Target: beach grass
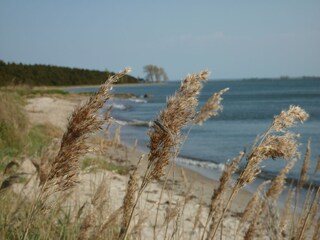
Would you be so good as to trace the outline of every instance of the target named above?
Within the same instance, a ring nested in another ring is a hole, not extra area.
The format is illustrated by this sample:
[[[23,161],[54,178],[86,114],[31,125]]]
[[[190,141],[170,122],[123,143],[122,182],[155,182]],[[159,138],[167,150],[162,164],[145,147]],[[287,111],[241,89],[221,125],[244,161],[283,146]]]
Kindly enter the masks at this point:
[[[81,168],[83,171],[96,172],[94,171],[104,170],[109,171],[122,175],[127,175],[129,172],[129,168],[126,166],[122,166],[122,165],[111,162],[109,162],[102,158],[93,158],[87,157],[82,160],[81,161]]]
[[[129,69],[112,76],[85,102],[74,110],[63,135],[52,125],[30,125],[23,108],[24,101],[21,97],[26,95],[12,91],[0,91],[0,153],[1,189],[0,238],[7,239],[247,239],[319,239],[319,230],[320,188],[310,184],[302,211],[297,211],[297,204],[301,190],[306,184],[308,164],[310,156],[310,143],[307,147],[299,183],[291,186],[286,184],[286,177],[300,156],[298,135],[291,132],[290,128],[307,120],[309,115],[298,106],[290,106],[274,117],[269,128],[256,139],[252,147],[246,152],[240,152],[230,163],[226,163],[217,187],[210,189],[212,193],[210,202],[205,203],[200,196],[193,196],[193,183],[188,181],[188,177],[182,172],[183,191],[179,195],[175,195],[175,181],[169,177],[181,148],[188,135],[182,134],[181,129],[188,128],[190,132],[195,124],[200,125],[210,117],[214,117],[222,111],[223,95],[228,89],[213,94],[203,108],[198,111],[198,98],[203,84],[208,77],[208,71],[192,74],[186,77],[175,94],[167,100],[167,104],[154,121],[149,132],[149,152],[138,161],[134,167],[105,160],[100,152],[97,156],[92,156],[90,138],[107,124],[112,124],[111,114],[105,114],[103,119],[97,113],[111,97],[110,89],[113,83],[128,73]],[[232,203],[236,201],[244,187],[254,182],[261,172],[261,163],[268,159],[283,159],[289,162],[277,177],[260,185],[243,212],[236,216],[230,211]],[[36,170],[30,176],[18,171],[8,171],[15,166],[14,157],[31,158]],[[89,174],[101,180],[92,184],[92,194],[82,202],[78,188],[85,188],[80,181]],[[114,179],[124,178],[126,183],[125,190],[121,196],[119,186],[112,182],[112,178],[106,178],[100,171],[111,172]],[[279,209],[277,203],[280,195],[286,187],[290,190],[284,209]],[[154,184],[160,184],[154,198],[150,198]],[[53,140],[61,138],[51,153],[49,147]],[[113,193],[118,197],[108,194],[114,186],[117,190]],[[118,140],[116,144],[111,144],[106,150],[119,145]],[[238,169],[242,162],[245,168]]]

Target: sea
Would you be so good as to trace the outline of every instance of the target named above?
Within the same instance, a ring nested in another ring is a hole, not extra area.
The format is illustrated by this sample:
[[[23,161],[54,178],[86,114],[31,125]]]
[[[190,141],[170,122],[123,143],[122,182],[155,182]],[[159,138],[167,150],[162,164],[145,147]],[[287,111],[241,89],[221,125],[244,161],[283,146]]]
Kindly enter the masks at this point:
[[[310,166],[308,172],[309,177],[308,181],[316,185],[320,185],[320,173],[313,175],[320,153],[320,79],[263,79],[241,80],[214,80],[205,82],[199,100],[199,110],[211,95],[225,88],[231,89],[223,95],[223,111],[216,117],[210,119],[201,126],[194,126],[181,149],[179,156],[176,160],[178,164],[191,169],[207,177],[217,180],[221,174],[225,164],[238,155],[241,150],[249,151],[256,138],[269,128],[275,115],[279,114],[282,110],[287,110],[290,105],[297,105],[309,112],[310,117],[307,122],[297,125],[289,130],[299,134],[300,150],[301,156],[288,176],[289,181],[299,179],[308,140],[311,140]],[[117,93],[133,93],[137,98],[121,99],[114,99],[107,103],[105,107],[113,106],[112,115],[116,120],[114,128],[121,127],[121,138],[127,145],[134,145],[136,141],[142,150],[148,151],[149,138],[148,134],[150,123],[158,117],[160,111],[166,107],[166,101],[169,96],[173,95],[180,86],[180,82],[170,82],[165,84],[153,85],[129,85],[121,86],[117,85],[111,90]],[[285,166],[288,161],[280,159],[270,160],[263,161],[260,180],[274,178]],[[77,88],[65,90],[71,92],[94,92],[97,88]],[[188,131],[187,127],[184,132]]]

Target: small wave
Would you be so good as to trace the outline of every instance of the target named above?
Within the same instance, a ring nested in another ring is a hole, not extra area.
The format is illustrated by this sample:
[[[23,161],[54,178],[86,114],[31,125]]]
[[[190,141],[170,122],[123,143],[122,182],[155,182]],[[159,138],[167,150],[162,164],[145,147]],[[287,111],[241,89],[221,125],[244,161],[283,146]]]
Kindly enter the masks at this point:
[[[116,119],[113,119],[114,123],[115,123],[122,126],[128,125],[128,123],[129,122]]]
[[[143,99],[135,98],[130,98],[129,100],[133,102],[140,103],[147,103],[148,101]]]
[[[185,165],[194,166],[207,169],[212,169],[217,170],[222,172],[224,169],[224,164],[220,163],[219,164],[217,163],[206,161],[202,161],[191,159],[180,157],[177,158],[177,162],[178,162]]]
[[[112,106],[113,110],[114,109],[124,110],[128,107],[124,106],[126,105],[120,104],[113,103]]]
[[[149,127],[150,127],[152,123],[148,121],[134,120],[129,122],[128,121],[128,125],[134,126]]]

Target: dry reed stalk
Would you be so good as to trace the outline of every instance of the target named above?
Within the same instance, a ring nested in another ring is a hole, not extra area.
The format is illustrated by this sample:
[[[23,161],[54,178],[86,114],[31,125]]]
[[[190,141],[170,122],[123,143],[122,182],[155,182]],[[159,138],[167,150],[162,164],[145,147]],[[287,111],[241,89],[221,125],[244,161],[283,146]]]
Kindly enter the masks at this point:
[[[119,222],[119,218],[122,213],[123,209],[123,207],[120,207],[111,214],[109,216],[104,222],[104,223],[100,225],[98,229],[95,231],[94,232],[91,238],[92,239],[106,239],[104,236],[105,232],[108,230],[109,230],[115,226],[117,226],[118,228]]]
[[[98,116],[98,110],[103,107],[106,101],[110,99],[110,91],[113,83],[123,76],[129,73],[130,69],[129,68],[108,78],[106,82],[102,84],[97,93],[89,99],[86,103],[74,110],[70,118],[65,132],[62,138],[59,152],[52,162],[49,173],[46,180],[43,184],[39,193],[30,211],[22,239],[25,240],[27,237],[30,225],[39,207],[39,202],[46,202],[53,193],[70,190],[78,183],[78,178],[80,170],[79,161],[80,157],[87,153],[89,149],[85,141],[89,135],[97,130],[101,129],[106,120]]]
[[[239,156],[233,159],[231,163],[230,164],[226,164],[223,172],[219,180],[219,185],[212,195],[210,207],[208,215],[204,229],[203,228],[202,238],[203,240],[206,229],[211,219],[212,222],[207,236],[207,239],[211,239],[214,235],[214,230],[219,227],[217,226],[220,224],[219,219],[223,213],[221,208],[223,203],[224,195],[227,191],[228,186],[230,182],[232,176],[238,168],[238,166],[240,162],[244,155],[244,152],[240,152]]]
[[[317,163],[314,173],[314,175],[315,177],[320,169],[320,156],[319,154]]]
[[[294,137],[295,135],[291,134],[287,134],[284,136],[277,136],[269,135],[264,138],[264,140],[258,147],[254,148],[248,158],[247,164],[245,168],[241,174],[236,185],[235,191],[237,191],[242,187],[246,185],[251,183],[261,171],[260,168],[260,162],[266,159],[271,158],[276,159],[274,158],[281,157],[287,159],[297,155],[297,144]]]
[[[169,204],[166,209],[164,222],[163,223],[161,227],[162,229],[165,225],[168,226],[168,225],[173,219],[177,217],[180,212],[181,208],[182,202],[177,202],[173,208],[170,204]]]
[[[286,200],[285,205],[283,209],[283,212],[281,216],[279,227],[279,234],[281,234],[281,237],[284,238],[289,234],[286,232],[289,221],[290,216],[292,216],[291,209],[294,197],[294,193],[296,193],[291,189],[290,188],[287,199]]]
[[[279,115],[275,116],[272,126],[272,128],[276,131],[280,132],[285,130],[286,129],[294,126],[299,121],[302,123],[308,119],[309,115],[303,109],[298,106],[291,105],[287,111],[282,111]]]
[[[266,197],[275,200],[277,200],[282,192],[285,185],[286,175],[287,177],[287,175],[294,165],[296,163],[297,159],[294,159],[290,161],[286,166],[272,182],[271,185],[266,193]]]
[[[213,117],[218,115],[219,111],[222,111],[223,107],[222,108],[221,101],[223,100],[221,96],[226,92],[230,89],[229,88],[225,88],[219,92],[212,95],[204,105],[201,109],[199,113],[197,115],[194,121],[196,124],[200,125],[204,124],[202,123],[208,119],[208,118]]]
[[[179,234],[180,225],[182,216],[182,212],[180,211],[179,211],[175,222],[173,231],[171,235],[170,240],[179,239],[180,239],[181,236]],[[175,239],[175,237],[178,233],[178,235]]]
[[[316,224],[316,219],[317,215],[319,212],[320,204],[319,200],[320,200],[319,196],[317,201],[315,198],[314,202],[311,207],[310,215],[309,220],[309,224],[307,224],[305,232],[309,231],[312,227],[312,226]]]
[[[115,131],[114,136],[112,141],[112,145],[116,146],[120,146],[121,145],[121,141],[120,137],[121,127],[118,127]]]
[[[266,203],[266,199],[262,199],[264,200],[259,202],[256,204],[256,211],[255,216],[251,222],[248,229],[245,233],[244,238],[245,240],[249,240],[256,239],[254,238],[259,236],[257,236],[257,232],[261,231],[262,225],[261,227],[262,221],[262,220],[267,218],[267,212],[265,211]]]
[[[312,240],[319,240],[320,238],[320,216],[319,216],[315,226],[313,235]]]
[[[303,217],[303,221],[300,222],[298,228],[298,230],[294,237],[299,240],[303,239],[304,238],[304,234],[307,226],[307,224],[310,220],[314,220],[310,218],[313,216],[317,216],[315,215],[319,213],[315,213],[316,209],[317,211],[317,206],[319,203],[318,204],[319,198],[320,188],[319,186],[315,195],[307,213],[305,217]]]
[[[301,210],[300,214],[298,214],[298,221],[297,223],[293,222],[296,220],[293,217],[293,221],[292,225],[293,227],[291,235],[292,235],[292,238],[297,235],[297,231],[298,233],[300,228],[301,229],[304,222],[308,214],[308,209],[311,207],[312,197],[314,193],[314,188],[310,185],[307,192],[307,197],[306,195]],[[296,217],[296,209],[297,205],[299,202],[299,200],[297,196],[299,193],[299,189],[297,189],[296,194],[297,192],[296,199],[295,207],[294,212]]]
[[[148,219],[149,217],[147,213],[145,212],[139,212],[139,216],[138,221],[133,227],[132,232],[133,238],[138,239],[142,239],[141,233],[144,226],[144,224]]]
[[[167,106],[160,114],[157,120],[153,123],[152,129],[149,133],[150,139],[150,143],[149,147],[150,151],[148,157],[150,169],[150,173],[148,177],[152,179],[158,179],[164,174],[164,169],[169,163],[172,149],[180,143],[180,134],[181,128],[185,126],[192,121],[195,115],[195,108],[197,107],[198,103],[197,97],[202,87],[202,81],[206,80],[208,76],[208,71],[204,71],[198,74],[194,74],[187,76],[174,96],[170,97],[167,101]]]
[[[305,183],[306,183],[308,178],[307,176],[307,172],[309,168],[310,162],[310,138],[309,140],[306,149],[306,151],[304,160],[303,165],[301,169],[300,176],[300,178],[298,186],[299,188],[303,187]]]
[[[252,156],[255,151],[262,153],[264,157],[271,158],[281,157],[285,159],[289,159],[299,155],[297,151],[297,147],[296,139],[300,135],[295,135],[291,133],[286,132],[285,130],[297,124],[298,120],[302,123],[307,120],[309,116],[304,110],[297,106],[293,106],[291,105],[287,111],[282,111],[279,115],[275,116],[271,126],[257,141],[260,141],[258,145],[254,145],[254,147],[250,155]],[[278,133],[282,132],[286,133],[282,136],[278,134],[271,134],[274,132]]]
[[[198,227],[201,222],[200,220],[202,212],[203,205],[202,198],[202,194],[201,197],[199,201],[199,205],[196,212],[194,219],[194,222],[192,231],[193,231]]]
[[[184,185],[185,189],[188,189],[189,187],[189,182],[184,170],[182,169],[181,168],[181,173]]]
[[[101,217],[101,215],[104,211],[104,209],[107,199],[106,201],[108,190],[108,184],[106,180],[105,176],[104,176],[98,187],[95,192],[91,199],[91,203],[99,214]]]
[[[202,82],[208,78],[209,71],[203,71],[198,74],[192,74],[187,76],[176,93],[167,100],[167,107],[161,111],[159,117],[154,121],[149,134],[150,139],[148,159],[148,166],[139,189],[137,198],[131,212],[128,227],[123,231],[125,232],[120,239],[125,239],[128,233],[128,229],[137,203],[144,190],[151,180],[157,180],[164,174],[164,170],[168,165],[171,157],[172,151],[175,147],[179,146],[181,138],[181,129],[188,124],[193,121],[198,103],[198,96],[202,87]],[[176,149],[175,153],[179,151]]]
[[[261,173],[260,164],[263,160],[270,158],[274,159],[280,157],[286,159],[290,159],[299,155],[297,150],[298,144],[296,140],[298,136],[284,131],[287,128],[294,126],[298,121],[303,122],[310,116],[301,108],[296,106],[290,106],[289,110],[283,111],[277,116],[276,115],[271,126],[261,137],[257,138],[256,142],[247,158],[247,163],[245,167],[233,188],[221,215],[218,220],[218,223],[212,232],[212,238],[214,237],[226,211],[229,206],[231,201],[242,187],[253,182],[257,175]],[[275,132],[286,132],[283,136],[271,134]]]
[[[169,226],[170,223],[175,219],[175,220],[173,223],[173,231],[170,239],[172,239],[175,234],[176,234],[178,227],[180,223],[181,211],[182,206],[180,205],[184,204],[180,201],[176,202],[175,206],[173,208],[170,200],[168,207],[167,205],[166,211],[165,218],[162,226],[161,227],[162,229],[165,225],[166,226],[164,234],[164,239],[168,238],[167,237]]]
[[[48,147],[40,152],[40,156],[39,157],[40,161],[38,161],[34,159],[31,160],[32,164],[35,166],[40,182],[39,184],[42,185],[46,182],[48,176],[50,171],[51,163],[53,161],[57,154],[57,150],[59,149],[60,141],[57,139],[53,140]]]
[[[119,237],[120,239],[125,232],[125,229],[129,227],[128,226],[130,221],[130,216],[133,209],[136,197],[136,194],[138,190],[138,178],[137,171],[134,171],[130,176],[130,178],[128,182],[126,194],[123,201],[123,219],[122,221],[120,235]]]
[[[248,203],[243,213],[236,231],[237,233],[243,228],[244,224],[244,223],[252,221],[252,219],[255,215],[256,216],[257,211],[257,207],[260,201],[261,195],[261,193],[266,184],[268,184],[271,182],[269,181],[265,181],[259,185],[250,201]]]
[[[266,218],[262,218],[262,219],[265,224],[263,224],[262,222],[261,227],[263,226],[263,229],[266,235],[271,239],[279,239],[280,234],[279,227],[280,219],[279,215],[279,211],[277,207],[277,201],[271,198],[272,199],[266,199],[266,203],[267,213]],[[266,227],[263,225],[267,225],[267,227]]]
[[[95,225],[96,221],[96,217],[92,209],[85,217],[82,222],[80,228],[79,237],[78,235],[78,240],[82,240],[89,239],[90,237],[90,232]]]
[[[247,165],[241,174],[239,178],[239,186],[237,187],[242,187],[246,185],[251,183],[261,171],[260,168],[260,164],[263,160],[271,158],[273,159],[278,158],[290,159],[299,156],[298,150],[297,135],[290,133],[285,133],[284,135],[280,136],[270,134],[266,135],[260,145],[254,148],[248,158]]]
[[[76,109],[71,116],[68,123],[67,129],[63,136],[59,152],[53,162],[47,179],[47,183],[44,189],[48,192],[48,189],[56,188],[56,191],[61,191],[70,189],[77,184],[80,169],[79,162],[79,158],[88,152],[89,148],[85,141],[89,134],[98,130],[101,129],[106,120],[102,119],[98,116],[98,110],[102,108],[106,101],[110,99],[110,90],[113,83],[123,76],[129,73],[131,69],[125,69],[125,70],[108,78],[108,80],[103,84],[95,95],[90,98],[88,102]]]
[[[258,229],[259,223],[261,227],[262,221],[273,219],[273,221],[279,220],[278,216],[275,215],[275,207],[273,206],[280,195],[284,187],[286,175],[291,169],[294,165],[297,159],[292,159],[286,166],[272,182],[271,185],[266,193],[266,200],[259,204],[258,205],[258,212],[255,213],[256,217],[250,225],[248,230],[245,235],[245,239],[253,239],[258,231],[257,227]],[[277,225],[271,222],[268,222],[264,225],[268,226],[268,234],[273,234],[275,239],[281,232]],[[266,214],[266,218],[257,217]]]

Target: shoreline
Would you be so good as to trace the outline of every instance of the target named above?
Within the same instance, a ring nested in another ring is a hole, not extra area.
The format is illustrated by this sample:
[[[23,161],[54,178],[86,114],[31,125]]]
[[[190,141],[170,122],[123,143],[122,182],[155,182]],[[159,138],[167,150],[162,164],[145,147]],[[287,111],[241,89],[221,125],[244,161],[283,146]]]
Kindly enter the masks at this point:
[[[32,87],[36,90],[51,89],[67,90],[70,89],[92,88],[98,88],[102,85],[75,85],[73,86],[36,86]],[[114,84],[114,87],[119,87],[136,86],[153,86],[170,84],[172,82],[160,82],[158,83],[124,83]]]
[[[143,227],[140,233],[143,239],[152,239],[154,235],[153,226],[160,230],[157,235],[160,239],[164,236],[161,231],[166,222],[168,211],[180,210],[184,202],[182,215],[173,217],[183,226],[181,230],[183,239],[199,239],[203,231],[210,210],[212,195],[219,185],[219,182],[187,167],[172,162],[165,168],[164,175],[160,180],[150,182],[139,198],[134,222],[138,222],[143,214],[147,216]],[[80,171],[80,180],[70,199],[65,202],[66,207],[81,206],[91,201],[100,184],[104,183],[108,185],[108,203],[111,208],[111,213],[122,206],[127,189],[130,176],[127,172],[124,176],[112,170],[99,169],[92,173],[89,168]],[[84,158],[91,158],[123,165],[131,172],[137,167],[138,173],[138,182],[142,181],[145,170],[148,163],[146,157],[147,152],[140,151],[140,146],[123,144],[118,135],[108,131],[107,136],[102,132],[95,133],[89,139],[90,149],[96,149],[87,154]],[[28,103],[25,107],[33,124],[50,123],[65,130],[68,117],[79,103],[84,101],[88,98],[82,95],[77,98],[57,98],[51,97],[37,97],[28,99]],[[223,218],[223,238],[228,239],[233,238],[248,202],[252,199],[254,190],[240,189],[235,198],[231,201],[230,205]],[[31,180],[27,186],[21,185],[15,186],[17,194],[23,187],[27,187],[31,192],[37,182]],[[176,221],[167,225],[169,231],[174,233]],[[230,185],[225,191],[226,199],[231,193]],[[245,228],[237,233],[239,237],[243,237]],[[137,164],[142,154],[146,154],[139,165]],[[34,166],[33,170],[23,171],[29,173],[35,173]],[[278,210],[282,212],[282,206],[278,204]],[[196,225],[195,219],[199,220]]]
[[[65,98],[39,97],[29,99],[28,104],[26,107],[29,117],[33,123],[39,124],[48,122],[64,130],[67,123],[68,117],[76,106],[87,99],[87,97],[83,96],[78,98],[72,99]],[[174,166],[175,172],[170,174],[169,177],[170,181],[175,182],[174,180],[183,181],[182,170],[186,173],[187,179],[194,184],[194,194],[197,196],[203,196],[206,204],[210,203],[211,198],[213,191],[218,185],[218,181],[203,175],[198,172],[180,164],[175,164]],[[122,148],[112,147],[108,155],[108,159],[127,158],[129,157],[125,155],[131,154],[133,156],[128,158],[131,165],[136,165],[141,155],[148,153],[138,148],[134,153],[129,151],[134,147],[124,144]],[[237,200],[233,202],[231,210],[237,212],[242,211],[253,194],[243,189],[239,194]],[[102,138],[96,134],[95,135],[98,139]]]
[[[187,155],[177,157],[161,170],[162,178],[155,180],[149,179],[146,185],[142,185],[149,164],[147,155],[149,150],[139,144],[147,145],[149,139],[147,133],[123,127],[120,135],[120,130],[115,123],[110,129],[106,124],[101,130],[91,134],[87,139],[88,154],[77,157],[75,165],[80,171],[75,172],[79,179],[61,207],[76,209],[81,206],[85,206],[85,212],[98,211],[108,216],[119,209],[126,207],[127,194],[130,194],[130,187],[134,184],[139,191],[131,190],[140,197],[133,197],[135,214],[131,215],[135,228],[139,223],[140,219],[144,219],[144,227],[139,230],[139,234],[145,239],[166,237],[168,231],[175,234],[178,227],[184,239],[188,238],[193,239],[204,236],[208,221],[211,217],[212,209],[218,210],[213,205],[217,202],[215,198],[219,199],[218,207],[223,211],[221,229],[220,238],[230,239],[236,235],[241,238],[247,230],[236,231],[245,215],[244,209],[250,201],[249,209],[256,207],[250,200],[264,190],[257,192],[257,186],[265,180],[257,178],[254,183],[237,191],[235,198],[232,186],[239,177],[237,173],[233,175],[231,180],[225,185],[222,179],[222,189],[219,180],[225,162],[218,164],[207,162],[201,163],[196,160],[188,159]],[[28,96],[24,107],[27,112],[30,126],[40,124],[47,126],[51,124],[61,131],[50,139],[55,140],[54,152],[58,151],[58,146],[71,114],[81,102],[87,101],[89,96],[85,94],[57,95],[44,94],[40,96]],[[25,184],[16,183],[12,186],[14,193],[19,193],[32,200],[32,191],[37,189],[38,177],[41,173],[33,161],[43,161],[34,156],[23,159],[19,172],[31,176]],[[102,184],[107,188],[103,195],[108,208],[108,212],[92,209],[93,199]],[[273,207],[278,214],[283,211],[283,205],[286,201],[282,198],[276,200]],[[297,217],[306,210],[300,207],[300,199],[295,204],[294,213]],[[203,152],[195,151],[196,146],[192,145],[187,147],[190,153],[201,158]],[[175,211],[174,221],[167,220],[172,211]],[[285,195],[292,190],[280,185]],[[121,119],[121,114],[112,113],[115,117]],[[299,191],[302,196],[306,196],[305,191]],[[219,216],[213,215],[212,223]],[[129,136],[133,141],[125,143]],[[211,148],[207,148],[208,152],[215,151]],[[161,232],[166,225],[164,236]],[[131,113],[128,118],[135,118]],[[130,233],[135,235],[135,229]],[[135,183],[129,183],[134,179]],[[125,142],[121,141],[123,136]],[[137,175],[133,177],[136,171]],[[175,154],[171,152],[171,156]],[[114,223],[119,227],[118,223]]]

